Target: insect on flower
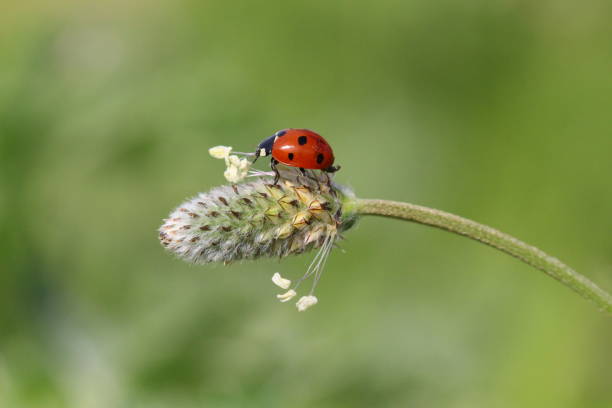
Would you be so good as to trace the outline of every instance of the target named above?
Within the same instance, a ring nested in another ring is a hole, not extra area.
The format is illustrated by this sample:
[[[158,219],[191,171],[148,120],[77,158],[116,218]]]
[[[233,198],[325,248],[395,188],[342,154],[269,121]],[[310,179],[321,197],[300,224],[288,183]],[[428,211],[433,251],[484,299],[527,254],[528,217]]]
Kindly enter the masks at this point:
[[[344,232],[356,222],[355,214],[342,210],[344,201],[354,199],[352,191],[331,181],[328,173],[338,170],[332,166],[334,158],[330,146],[315,133],[308,131],[308,141],[304,144],[296,137],[298,147],[310,143],[322,147],[307,151],[303,149],[294,152],[315,154],[314,158],[295,161],[304,167],[289,166],[280,161],[273,166],[274,172],[251,169],[252,164],[263,152],[253,154],[233,152],[232,147],[218,146],[208,150],[212,157],[225,160],[227,168],[224,175],[232,184],[215,188],[186,201],[173,211],[160,228],[160,241],[165,248],[184,260],[194,263],[227,262],[257,259],[263,257],[284,257],[319,249],[304,275],[293,283],[276,273],[271,280],[286,292],[277,296],[281,302],[286,302],[295,297],[301,284],[308,279],[313,279],[310,291],[295,304],[301,312],[318,302],[313,292],[321,276],[328,256]],[[255,157],[252,163],[238,155]],[[318,154],[323,154],[323,160],[317,160]],[[275,149],[271,146],[273,158]],[[300,136],[305,131],[299,129]]]
[[[334,173],[341,168],[333,166],[335,158],[331,147],[324,138],[317,133],[307,129],[285,129],[277,132],[260,143],[255,153],[255,158],[253,163],[261,156],[271,156],[271,167],[275,173],[275,178],[274,185],[278,182],[280,175],[276,168],[279,162],[291,167],[299,167],[302,174],[305,174],[305,169],[317,169],[329,173]]]

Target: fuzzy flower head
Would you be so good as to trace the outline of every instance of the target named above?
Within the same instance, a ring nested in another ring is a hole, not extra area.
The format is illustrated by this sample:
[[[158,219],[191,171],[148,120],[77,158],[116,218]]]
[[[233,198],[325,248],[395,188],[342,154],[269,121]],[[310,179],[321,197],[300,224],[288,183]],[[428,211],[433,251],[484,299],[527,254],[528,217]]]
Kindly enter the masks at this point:
[[[354,224],[355,216],[348,211],[344,211],[345,203],[352,201],[353,195],[350,190],[332,182],[328,174],[316,170],[303,173],[298,168],[279,166],[280,178],[278,184],[274,184],[271,172],[249,171],[251,163],[246,159],[231,154],[231,148],[220,146],[209,150],[212,157],[226,160],[225,176],[232,184],[218,187],[189,199],[173,210],[158,231],[161,243],[166,249],[185,261],[201,264],[215,262],[230,263],[236,261],[257,259],[263,257],[283,257],[302,253],[315,249],[319,250],[303,277],[293,283],[275,273],[272,281],[286,292],[277,296],[281,302],[286,302],[296,296],[298,288],[303,281],[312,277],[312,288],[308,296],[300,298],[296,305],[300,312],[317,303],[312,293],[320,277],[327,257],[338,240],[342,238],[342,233]],[[249,176],[249,181],[237,183]]]

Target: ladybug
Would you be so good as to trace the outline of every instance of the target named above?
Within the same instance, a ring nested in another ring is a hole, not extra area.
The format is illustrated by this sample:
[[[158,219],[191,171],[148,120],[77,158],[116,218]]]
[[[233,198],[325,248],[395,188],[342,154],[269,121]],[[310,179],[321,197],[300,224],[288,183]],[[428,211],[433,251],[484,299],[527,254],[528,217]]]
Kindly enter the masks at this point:
[[[271,167],[276,172],[275,185],[280,177],[276,166],[279,162],[290,167],[298,167],[305,175],[305,169],[317,169],[329,173],[334,173],[341,168],[333,166],[334,160],[334,155],[331,147],[324,138],[317,133],[307,129],[295,129],[291,128],[278,131],[273,135],[267,138],[260,143],[255,154],[255,158],[254,162],[261,156],[272,156],[271,161]]]

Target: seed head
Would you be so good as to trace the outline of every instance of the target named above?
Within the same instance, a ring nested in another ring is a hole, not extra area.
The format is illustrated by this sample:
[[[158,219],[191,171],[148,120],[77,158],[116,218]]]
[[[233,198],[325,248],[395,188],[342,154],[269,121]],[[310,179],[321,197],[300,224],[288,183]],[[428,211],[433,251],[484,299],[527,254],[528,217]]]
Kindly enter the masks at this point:
[[[296,168],[281,168],[281,179],[277,185],[272,184],[272,177],[256,177],[252,181],[218,187],[186,201],[171,213],[159,230],[159,238],[165,248],[184,260],[195,263],[223,262],[227,263],[264,257],[284,257],[328,245],[340,238],[340,234],[354,223],[354,217],[350,214],[343,214],[342,207],[344,200],[353,196],[350,190],[330,182],[325,174],[310,172],[304,177]]]
[[[232,153],[232,147],[218,146],[208,150],[212,157],[224,160],[227,167],[223,175],[232,184],[215,188],[186,201],[173,211],[160,228],[158,237],[165,248],[186,261],[196,263],[225,262],[255,259],[262,257],[283,257],[319,248],[318,252],[303,277],[297,280],[291,289],[291,281],[283,278],[276,272],[272,278],[273,283],[287,291],[276,296],[282,302],[287,302],[297,295],[296,290],[305,279],[314,276],[312,287],[308,296],[302,296],[296,304],[299,311],[304,311],[317,303],[318,299],[313,295],[314,289],[321,276],[327,257],[343,232],[355,224],[356,218],[353,208],[354,196],[350,189],[333,183],[329,175],[319,170],[310,171],[278,165],[278,183],[273,183],[272,173],[249,169],[253,163]],[[245,157],[255,154],[235,152]],[[250,182],[241,182],[248,177],[253,177]]]

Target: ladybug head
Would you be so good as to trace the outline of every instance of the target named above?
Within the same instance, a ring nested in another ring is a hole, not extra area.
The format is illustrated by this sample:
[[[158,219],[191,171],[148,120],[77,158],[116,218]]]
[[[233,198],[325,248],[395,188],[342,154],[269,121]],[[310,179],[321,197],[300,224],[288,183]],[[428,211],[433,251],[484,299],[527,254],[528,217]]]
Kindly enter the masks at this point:
[[[271,155],[272,151],[272,149],[276,136],[277,135],[274,135],[267,138],[260,143],[257,148],[255,152],[255,159],[253,160],[253,164],[260,156],[267,156]]]
[[[265,157],[271,155],[273,146],[275,141],[277,137],[283,136],[287,131],[287,129],[277,131],[277,132],[273,135],[265,139],[259,144],[255,153],[255,158],[253,163],[261,156]]]

